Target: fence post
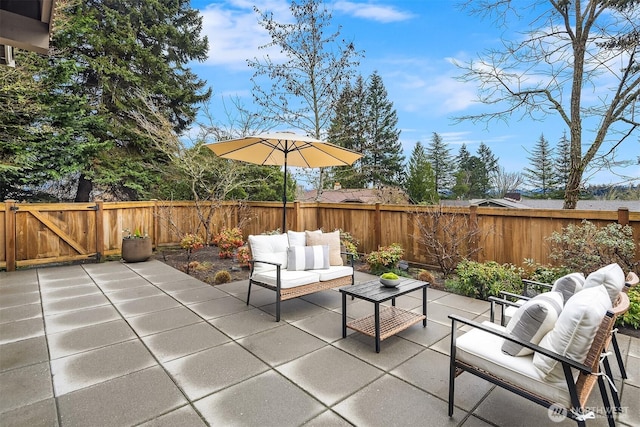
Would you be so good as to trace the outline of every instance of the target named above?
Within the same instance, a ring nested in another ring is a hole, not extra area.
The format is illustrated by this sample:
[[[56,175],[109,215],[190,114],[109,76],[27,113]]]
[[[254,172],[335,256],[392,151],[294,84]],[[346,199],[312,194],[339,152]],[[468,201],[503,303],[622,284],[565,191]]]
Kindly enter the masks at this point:
[[[470,245],[471,259],[477,262],[479,258],[477,249],[478,247],[478,220],[477,213],[478,205],[471,205],[469,208],[469,234],[471,237],[469,244]]]
[[[15,200],[5,200],[5,243],[6,265],[6,271],[15,271],[16,265],[16,215]]]
[[[379,202],[375,204],[374,228],[374,251],[377,251],[381,245],[381,213],[380,209],[381,205]]]
[[[158,205],[158,199],[151,199],[153,201],[152,214],[153,219],[152,220],[152,247],[157,249],[158,245],[159,234],[158,215],[159,217],[158,210],[159,210]]]
[[[622,207],[618,208],[618,224],[619,224],[623,227],[629,225],[629,209],[626,207]]]
[[[101,262],[104,249],[104,218],[103,201],[99,200],[96,200],[95,218],[96,230],[96,258],[97,262]]]
[[[296,200],[293,204],[294,206],[293,221],[292,228],[297,231],[300,230],[299,223],[300,225],[299,215],[300,217],[300,202]]]

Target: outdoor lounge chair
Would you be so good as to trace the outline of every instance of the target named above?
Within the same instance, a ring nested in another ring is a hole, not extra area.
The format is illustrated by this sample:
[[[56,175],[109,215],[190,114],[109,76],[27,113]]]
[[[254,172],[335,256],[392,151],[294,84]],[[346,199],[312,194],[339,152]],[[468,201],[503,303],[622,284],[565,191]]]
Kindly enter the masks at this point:
[[[616,426],[605,383],[605,376],[600,369],[603,354],[610,342],[616,316],[629,309],[629,298],[621,292],[613,308],[603,285],[579,292],[567,302],[553,328],[537,345],[508,333],[504,327],[488,322],[479,323],[450,314],[451,324],[450,374],[448,415],[453,414],[456,377],[466,371],[547,408],[549,416],[566,416],[576,421],[579,426],[586,426],[585,421],[595,415],[585,410],[587,400],[596,382],[598,383],[609,425]],[[517,357],[506,354],[501,350],[506,342],[517,345],[534,353]],[[473,327],[470,331],[459,337],[458,322]]]

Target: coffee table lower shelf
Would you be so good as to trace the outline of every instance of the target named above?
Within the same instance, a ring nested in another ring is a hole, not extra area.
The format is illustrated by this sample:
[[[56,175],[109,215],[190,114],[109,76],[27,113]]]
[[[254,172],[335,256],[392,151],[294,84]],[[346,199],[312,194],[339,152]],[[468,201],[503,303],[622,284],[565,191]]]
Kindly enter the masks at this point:
[[[404,330],[426,318],[424,315],[411,312],[392,306],[381,307],[379,315],[380,319],[380,340],[383,340],[399,332]],[[346,326],[351,329],[375,338],[376,334],[375,327],[375,315],[372,315],[348,322]]]

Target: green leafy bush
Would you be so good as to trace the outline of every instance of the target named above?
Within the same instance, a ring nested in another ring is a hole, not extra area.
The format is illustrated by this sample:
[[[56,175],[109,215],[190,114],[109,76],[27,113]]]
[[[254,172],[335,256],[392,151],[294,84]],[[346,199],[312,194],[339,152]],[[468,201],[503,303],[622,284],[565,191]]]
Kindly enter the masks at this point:
[[[555,232],[547,239],[551,245],[551,251],[550,258],[573,271],[579,271],[586,275],[608,264],[617,263],[626,271],[632,271],[636,265],[635,258],[636,245],[633,239],[633,229],[629,226],[622,226],[618,224],[609,224],[604,227],[597,227],[586,219],[578,226],[570,224],[560,232]]]
[[[396,272],[398,263],[404,254],[403,248],[397,243],[392,244],[384,247],[380,247],[378,251],[371,252],[366,256],[365,260],[369,267],[372,274],[378,275],[390,270]]]
[[[467,296],[485,300],[490,296],[498,296],[501,290],[520,294],[522,291],[521,270],[517,267],[510,264],[499,264],[493,261],[482,263],[466,260],[464,260],[457,265],[456,272],[457,277],[446,280],[445,287],[449,290],[456,293]]]
[[[359,256],[357,251],[357,247],[359,243],[357,239],[352,235],[348,232],[339,229],[340,235],[340,239],[341,243],[344,247],[346,252],[352,255],[354,260],[358,260]]]
[[[618,318],[616,323],[619,325],[632,327],[636,329],[640,329],[640,286],[636,285],[629,290],[628,294],[630,302],[629,310],[622,316]]]
[[[542,265],[537,263],[531,259],[525,259],[524,263],[525,267],[523,275],[523,278],[539,282],[551,284],[561,277],[573,272],[568,268],[564,266],[559,267],[555,267],[548,265]]]

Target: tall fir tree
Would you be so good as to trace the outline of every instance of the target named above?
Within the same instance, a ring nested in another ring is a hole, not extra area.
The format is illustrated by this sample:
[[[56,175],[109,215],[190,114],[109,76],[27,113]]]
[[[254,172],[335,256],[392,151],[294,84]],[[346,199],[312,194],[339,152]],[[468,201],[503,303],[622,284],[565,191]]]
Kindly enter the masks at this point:
[[[424,203],[432,204],[438,202],[439,197],[435,189],[435,177],[422,143],[419,140],[415,145],[407,165],[406,191],[412,202],[417,204]]]
[[[399,138],[400,132],[397,128],[398,117],[392,103],[388,98],[382,79],[378,73],[374,72],[370,77],[366,95],[367,114],[366,118],[367,126],[367,147],[362,161],[368,183],[375,188],[380,188],[385,185],[400,186],[404,184],[404,157],[402,153],[402,148]]]
[[[499,167],[498,160],[488,146],[483,142],[481,142],[477,151],[477,155],[484,167],[484,174],[480,178],[480,188],[482,197],[489,197],[495,189],[497,176],[499,172]]]
[[[49,76],[67,73],[68,78],[51,93],[52,97],[64,96],[66,100],[53,114],[55,120],[65,122],[68,131],[58,140],[62,147],[81,147],[76,154],[78,182],[76,201],[88,201],[95,183],[121,198],[134,199],[145,196],[145,190],[162,178],[161,174],[151,173],[168,160],[155,146],[154,142],[140,133],[133,115],[148,112],[148,101],[170,121],[176,133],[184,131],[195,119],[198,104],[207,100],[211,92],[205,89],[206,82],[198,78],[187,66],[188,62],[205,60],[209,44],[206,38],[201,36],[202,18],[197,10],[191,8],[189,0],[121,0],[117,2],[98,0],[64,3],[64,14],[70,17],[69,21],[53,34]]]
[[[363,77],[359,74],[353,86],[348,83],[341,93],[336,104],[328,132],[327,140],[332,143],[361,153],[365,152],[367,135],[366,124],[363,119],[366,115],[366,89]],[[353,165],[333,168],[327,181],[339,182],[343,188],[364,188],[366,180],[361,160],[357,160]],[[328,182],[326,186],[332,183]]]
[[[556,156],[554,160],[554,169],[556,181],[556,190],[564,192],[570,175],[571,157],[571,142],[567,137],[565,130],[556,147]]]
[[[426,153],[432,167],[435,176],[436,192],[440,195],[451,189],[454,179],[453,175],[455,168],[452,155],[447,145],[442,139],[440,135],[434,132],[430,142],[426,147]]]
[[[541,197],[548,197],[552,192],[556,182],[555,178],[554,167],[553,150],[547,140],[541,135],[534,147],[528,158],[532,167],[524,168],[524,175],[529,185],[535,190],[539,190]]]
[[[471,155],[467,148],[465,143],[463,143],[460,147],[458,154],[456,156],[456,163],[459,171],[460,170],[467,170],[471,156]]]

